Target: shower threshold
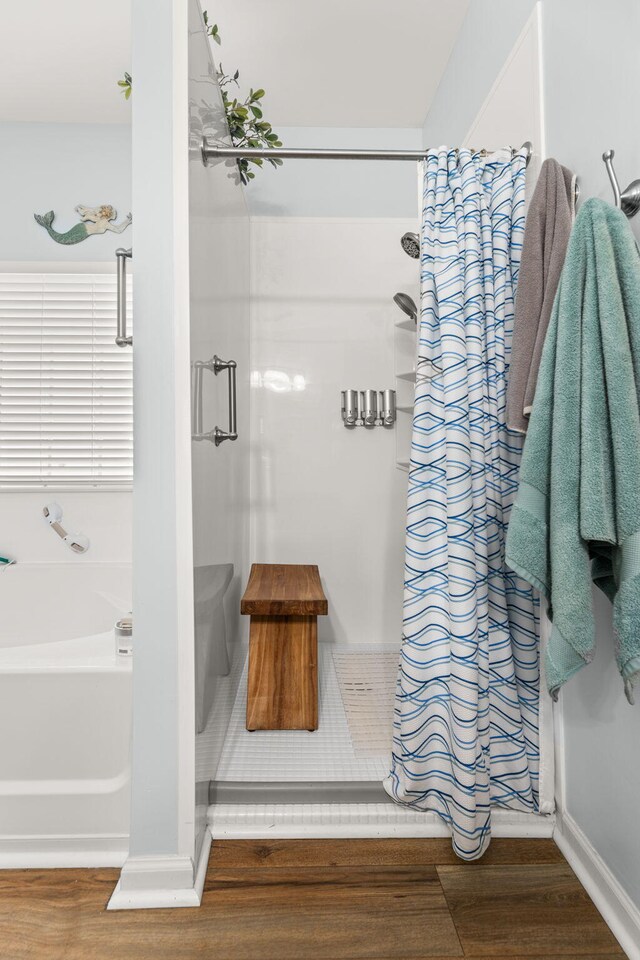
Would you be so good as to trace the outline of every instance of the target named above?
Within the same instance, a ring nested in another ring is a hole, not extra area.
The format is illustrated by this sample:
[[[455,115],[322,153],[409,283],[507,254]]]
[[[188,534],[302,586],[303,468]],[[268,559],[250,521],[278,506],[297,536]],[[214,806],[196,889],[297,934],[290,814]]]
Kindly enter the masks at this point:
[[[284,781],[278,782],[258,781],[254,782],[242,781],[211,781],[209,788],[209,803],[248,804],[310,804],[393,803],[380,781]]]

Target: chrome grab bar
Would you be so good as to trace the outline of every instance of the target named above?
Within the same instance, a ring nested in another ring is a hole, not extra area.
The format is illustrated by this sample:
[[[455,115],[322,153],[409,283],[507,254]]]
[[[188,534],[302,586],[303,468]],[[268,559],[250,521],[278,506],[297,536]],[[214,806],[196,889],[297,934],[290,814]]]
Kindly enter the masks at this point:
[[[117,334],[114,342],[120,347],[132,346],[133,340],[131,336],[127,336],[126,301],[126,259],[132,259],[132,249],[118,248],[115,253],[117,261]]]
[[[226,440],[234,440],[238,439],[237,426],[237,404],[236,375],[237,365],[235,360],[223,361],[216,354],[210,361],[195,361],[192,366],[194,371],[192,440],[196,441],[209,440],[218,446]],[[223,430],[216,425],[212,431],[203,432],[202,372],[206,369],[212,371],[216,376],[224,370],[228,371],[228,388],[229,428],[227,432]]]

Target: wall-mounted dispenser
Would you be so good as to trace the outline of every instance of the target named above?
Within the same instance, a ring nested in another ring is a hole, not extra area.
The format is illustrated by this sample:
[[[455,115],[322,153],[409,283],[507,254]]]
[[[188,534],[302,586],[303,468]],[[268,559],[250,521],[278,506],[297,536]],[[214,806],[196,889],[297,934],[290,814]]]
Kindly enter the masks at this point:
[[[396,420],[396,391],[391,389],[380,391],[372,389],[361,391],[350,389],[341,392],[341,414],[345,427],[350,428],[357,426],[363,426],[371,428],[377,425],[392,427]]]
[[[361,418],[365,426],[375,426],[377,418],[377,391],[371,389],[367,389],[361,393]]]
[[[342,419],[347,427],[357,426],[359,418],[359,398],[358,391],[350,389],[342,392]]]
[[[396,390],[388,389],[380,392],[380,420],[383,426],[390,426],[394,424],[396,420]]]

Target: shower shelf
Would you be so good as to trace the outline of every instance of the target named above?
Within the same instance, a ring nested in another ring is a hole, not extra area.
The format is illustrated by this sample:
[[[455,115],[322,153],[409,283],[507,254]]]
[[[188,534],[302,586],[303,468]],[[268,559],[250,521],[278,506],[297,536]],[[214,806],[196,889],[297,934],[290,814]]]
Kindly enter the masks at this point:
[[[409,471],[412,439],[413,407],[416,379],[417,343],[417,326],[412,317],[406,316],[399,320],[396,315],[393,324],[394,354],[398,416],[396,422],[395,438],[396,444],[396,468],[405,472]]]
[[[404,330],[414,333],[416,332],[416,323],[412,319],[408,319],[395,322],[395,326],[397,329]]]

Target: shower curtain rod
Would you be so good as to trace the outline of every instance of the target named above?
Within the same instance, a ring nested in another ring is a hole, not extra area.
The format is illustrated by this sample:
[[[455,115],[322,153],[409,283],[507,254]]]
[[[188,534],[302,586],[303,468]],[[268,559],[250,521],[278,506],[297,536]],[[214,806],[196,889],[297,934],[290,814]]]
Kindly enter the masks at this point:
[[[428,150],[361,150],[339,149],[275,148],[254,148],[221,146],[210,143],[205,136],[202,142],[202,158],[205,165],[212,160],[226,158],[231,159],[252,158],[293,159],[375,160],[420,161],[426,159]],[[528,140],[521,147],[526,150],[526,161],[528,165],[532,155],[534,145]],[[487,154],[489,151],[484,150],[479,152]],[[512,153],[517,152],[512,148]]]

